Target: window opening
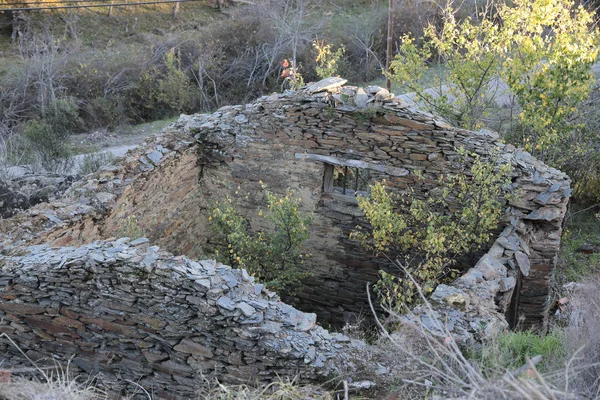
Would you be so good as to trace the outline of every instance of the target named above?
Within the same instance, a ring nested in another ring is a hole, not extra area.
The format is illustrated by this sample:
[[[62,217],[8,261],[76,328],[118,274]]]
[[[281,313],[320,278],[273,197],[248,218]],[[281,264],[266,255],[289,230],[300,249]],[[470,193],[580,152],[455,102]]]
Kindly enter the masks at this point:
[[[326,164],[324,179],[324,188],[325,192],[335,192],[350,196],[367,195],[371,178],[371,174],[369,170],[355,167],[343,166],[335,166]]]

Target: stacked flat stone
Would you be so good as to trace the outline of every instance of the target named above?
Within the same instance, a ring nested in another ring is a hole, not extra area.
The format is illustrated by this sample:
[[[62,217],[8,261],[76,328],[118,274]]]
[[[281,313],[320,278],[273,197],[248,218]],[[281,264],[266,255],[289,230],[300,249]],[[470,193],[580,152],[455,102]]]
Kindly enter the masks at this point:
[[[223,381],[238,383],[269,381],[279,376],[301,376],[310,378],[335,372],[345,355],[354,344],[342,334],[331,334],[316,324],[316,315],[302,312],[280,301],[276,294],[267,290],[245,272],[209,260],[195,261],[183,256],[175,257],[149,244],[146,238],[131,240],[123,238],[109,242],[99,241],[80,247],[51,248],[44,245],[28,247],[27,254],[2,258],[3,267],[0,273],[0,332],[10,335],[28,357],[41,363],[70,362],[91,375],[101,373],[101,380],[113,391],[127,385],[126,379],[136,382],[160,398],[189,399],[209,375],[216,374]],[[3,368],[26,362],[17,348],[3,337],[0,346],[4,355]]]

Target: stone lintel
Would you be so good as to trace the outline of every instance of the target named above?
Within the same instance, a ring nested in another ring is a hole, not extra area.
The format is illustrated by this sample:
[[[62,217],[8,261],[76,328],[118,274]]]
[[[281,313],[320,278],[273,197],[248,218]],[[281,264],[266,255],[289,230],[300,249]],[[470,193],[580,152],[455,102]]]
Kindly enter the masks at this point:
[[[382,164],[378,164],[357,160],[351,160],[316,154],[300,153],[296,153],[294,158],[298,159],[316,161],[338,166],[344,166],[356,168],[368,169],[386,173],[393,176],[405,176],[409,174],[409,171],[405,169]]]

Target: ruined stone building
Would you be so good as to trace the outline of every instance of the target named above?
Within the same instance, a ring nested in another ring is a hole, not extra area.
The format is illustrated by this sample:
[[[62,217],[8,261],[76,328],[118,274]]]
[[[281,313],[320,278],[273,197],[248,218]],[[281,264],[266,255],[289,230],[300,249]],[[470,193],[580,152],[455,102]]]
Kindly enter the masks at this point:
[[[438,118],[414,108],[378,87],[363,89],[343,85],[341,78],[308,85],[303,91],[265,96],[250,104],[224,107],[214,113],[186,116],[113,167],[107,168],[72,187],[62,201],[38,206],[0,223],[3,268],[0,278],[4,295],[0,308],[4,317],[0,325],[5,333],[23,327],[23,347],[40,354],[77,354],[80,368],[114,373],[118,367],[144,379],[159,376],[164,391],[172,380],[189,390],[200,371],[218,370],[220,375],[244,381],[248,376],[273,377],[279,370],[283,375],[304,367],[331,370],[336,350],[348,345],[343,337],[334,337],[316,325],[316,321],[337,324],[367,311],[366,282],[375,282],[384,263],[363,249],[348,235],[362,219],[355,195],[366,193],[367,185],[383,178],[398,194],[410,186],[421,199],[427,197],[441,173],[466,173],[470,166],[463,164],[455,149],[462,147],[487,159],[492,151],[513,167],[511,199],[496,238],[479,261],[451,286],[441,285],[432,295],[440,320],[452,320],[451,331],[468,341],[479,335],[477,326],[487,327],[492,320],[519,327],[546,328],[550,280],[560,243],[561,227],[570,194],[568,177],[519,149],[503,144],[495,134],[457,129]],[[262,229],[256,210],[264,204],[262,184],[278,194],[291,187],[301,197],[304,210],[315,216],[307,246],[312,255],[306,267],[313,273],[303,284],[294,305],[305,313],[286,305],[242,273],[207,261],[198,263],[189,259],[200,255],[210,237],[206,227],[211,202],[230,196],[254,229]],[[150,242],[114,241],[126,234],[128,224],[133,224]],[[126,337],[128,355],[113,365],[108,360]],[[114,338],[103,342],[97,328],[108,330]],[[173,302],[173,309],[166,312],[160,308],[160,301]],[[68,338],[63,351],[57,346],[58,338]],[[131,366],[137,358],[145,360],[144,368]],[[41,345],[31,343],[33,337],[41,338]],[[114,298],[123,298],[123,305],[115,305]],[[408,318],[420,318],[418,309]],[[72,275],[73,279],[59,279],[63,274]],[[176,255],[161,253],[156,246]]]
[[[179,122],[183,130],[196,140],[197,146],[167,168],[173,170],[173,175],[152,174],[121,198],[106,221],[106,231],[115,234],[121,221],[134,211],[143,218],[154,242],[178,254],[190,254],[207,240],[207,210],[211,202],[229,196],[239,201],[238,207],[256,229],[262,228],[255,210],[264,205],[262,182],[272,191],[281,192],[289,187],[300,195],[306,212],[315,213],[308,246],[312,255],[309,268],[315,274],[305,282],[297,305],[305,310],[317,312],[321,321],[341,323],[354,315],[366,312],[366,282],[376,282],[382,261],[362,249],[348,235],[359,223],[361,215],[355,196],[376,180],[386,179],[390,187],[398,191],[412,187],[417,196],[426,197],[441,173],[463,173],[467,171],[455,150],[461,146],[486,158],[493,148],[501,151],[501,160],[513,163],[515,199],[508,209],[503,224],[519,230],[522,240],[505,244],[506,248],[531,268],[525,279],[519,280],[520,292],[515,294],[515,312],[512,318],[522,318],[524,327],[543,326],[548,297],[548,282],[560,241],[561,224],[569,195],[569,183],[565,175],[542,164],[523,151],[501,143],[491,132],[470,132],[453,128],[441,120],[415,109],[385,93],[341,86],[326,88],[310,85],[304,92],[268,96],[248,105],[225,107],[213,114],[192,116]],[[337,171],[353,177],[345,189],[333,179]],[[191,186],[181,185],[181,170]],[[177,200],[164,202],[165,193],[173,195]],[[418,180],[414,172],[420,172],[425,180]],[[236,191],[250,197],[235,196]]]

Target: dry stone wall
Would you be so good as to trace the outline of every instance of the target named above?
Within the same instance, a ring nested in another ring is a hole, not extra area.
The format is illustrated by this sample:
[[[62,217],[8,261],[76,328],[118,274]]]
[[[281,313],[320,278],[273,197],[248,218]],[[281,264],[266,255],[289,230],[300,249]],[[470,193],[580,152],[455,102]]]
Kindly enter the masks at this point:
[[[365,310],[365,282],[375,282],[378,269],[386,267],[385,263],[361,250],[358,243],[349,239],[350,232],[364,222],[354,197],[327,190],[327,169],[337,165],[369,171],[373,179],[385,178],[390,189],[402,193],[408,188],[414,189],[417,197],[426,198],[435,187],[439,174],[468,173],[468,167],[455,150],[461,147],[489,159],[491,152],[499,153],[500,162],[513,165],[512,190],[516,197],[508,204],[502,228],[511,226],[523,236],[518,240],[507,234],[500,244],[508,253],[501,260],[519,288],[513,299],[519,304],[510,312],[513,325],[520,318],[522,327],[543,327],[548,298],[548,283],[560,242],[561,225],[570,195],[569,180],[566,175],[541,163],[523,150],[501,143],[497,135],[489,131],[473,132],[453,128],[441,119],[412,107],[377,86],[364,89],[342,86],[345,81],[337,79],[310,85],[301,93],[289,92],[264,97],[251,104],[223,108],[213,114],[186,117],[179,120],[183,130],[193,135],[199,144],[200,183],[208,193],[233,195],[233,191],[248,193],[249,197],[238,204],[254,227],[262,228],[255,214],[262,200],[258,184],[263,181],[270,190],[281,191],[290,186],[300,194],[306,211],[316,213],[308,246],[313,253],[309,268],[316,273],[308,280],[300,296],[299,307],[317,312],[324,320],[340,321]],[[512,298],[513,287],[504,287],[505,297]],[[505,304],[499,310],[504,312],[511,307]],[[519,265],[525,272],[518,275]]]
[[[113,393],[131,393],[135,390],[126,380],[136,382],[158,398],[190,399],[208,376],[217,375],[221,381],[239,383],[269,381],[281,376],[312,378],[339,371],[350,348],[364,346],[340,334],[331,334],[316,324],[316,315],[302,312],[280,301],[276,294],[267,290],[246,273],[211,261],[194,261],[183,256],[175,257],[150,245],[145,237],[135,240],[124,238],[114,241],[98,241],[79,247],[52,248],[45,245],[28,247],[22,255],[2,257],[0,276],[0,330],[18,343],[20,351],[4,337],[0,338],[3,368],[24,364],[29,367],[20,350],[39,365],[68,362],[93,376],[100,374],[100,381]]]
[[[440,173],[469,173],[455,149],[463,147],[486,158],[492,150],[500,155],[499,163],[507,162],[513,166],[512,198],[506,206],[506,213],[498,232],[509,226],[519,234],[524,247],[515,246],[515,240],[502,243],[507,253],[501,260],[509,275],[514,275],[516,292],[509,286],[497,299],[499,311],[508,313],[512,326],[544,327],[549,298],[549,281],[560,243],[561,226],[570,193],[568,177],[538,161],[522,150],[501,143],[496,135],[488,131],[472,132],[453,128],[440,119],[410,106],[381,88],[360,89],[341,85],[342,81],[327,81],[298,92],[288,92],[264,97],[251,104],[225,107],[212,114],[184,116],[164,134],[152,139],[117,166],[70,188],[66,198],[79,204],[76,208],[91,207],[95,211],[71,224],[55,217],[69,207],[30,211],[59,221],[53,231],[37,241],[61,246],[82,244],[95,239],[126,236],[132,227],[156,244],[176,254],[201,256],[210,238],[206,228],[210,204],[227,196],[236,199],[238,207],[255,230],[265,228],[263,219],[258,217],[258,209],[265,206],[261,181],[271,190],[281,192],[291,186],[302,199],[304,210],[315,216],[308,245],[312,255],[307,265],[314,275],[306,280],[294,304],[304,310],[316,312],[321,320],[338,324],[368,312],[365,283],[377,281],[379,269],[388,267],[387,263],[362,250],[357,242],[349,239],[350,232],[364,222],[355,197],[331,189],[331,167],[367,170],[371,180],[386,178],[389,188],[402,194],[409,187],[422,199],[435,187]],[[524,265],[525,273],[518,275],[519,265]]]
[[[357,242],[349,239],[350,232],[364,221],[354,197],[331,189],[331,168],[337,166],[368,171],[372,180],[386,178],[390,189],[401,193],[410,186],[423,199],[435,187],[439,173],[468,173],[455,149],[461,146],[486,158],[492,150],[499,153],[501,161],[513,165],[512,199],[506,206],[506,213],[498,232],[509,226],[520,235],[518,247],[514,239],[500,241],[507,253],[500,260],[507,270],[506,276],[514,276],[516,291],[503,285],[504,294],[497,296],[498,311],[507,313],[512,326],[544,328],[549,298],[549,281],[560,243],[561,226],[570,193],[568,177],[538,161],[522,150],[504,144],[491,132],[471,132],[454,128],[438,118],[412,107],[378,87],[363,89],[341,85],[343,81],[325,81],[308,87],[303,91],[266,96],[250,104],[225,107],[215,113],[181,117],[178,123],[130,154],[117,165],[90,177],[72,187],[61,201],[39,206],[0,224],[4,243],[50,243],[55,246],[80,245],[94,240],[131,235],[131,229],[149,238],[151,242],[175,254],[202,256],[210,237],[206,228],[210,203],[228,196],[233,198],[254,229],[266,228],[257,211],[265,205],[261,181],[271,190],[280,192],[291,186],[302,199],[304,210],[315,216],[308,245],[312,255],[306,266],[314,273],[305,283],[294,304],[304,310],[318,313],[320,320],[340,324],[360,314],[368,313],[365,283],[377,281],[379,268],[387,268],[387,263],[362,250]]]

